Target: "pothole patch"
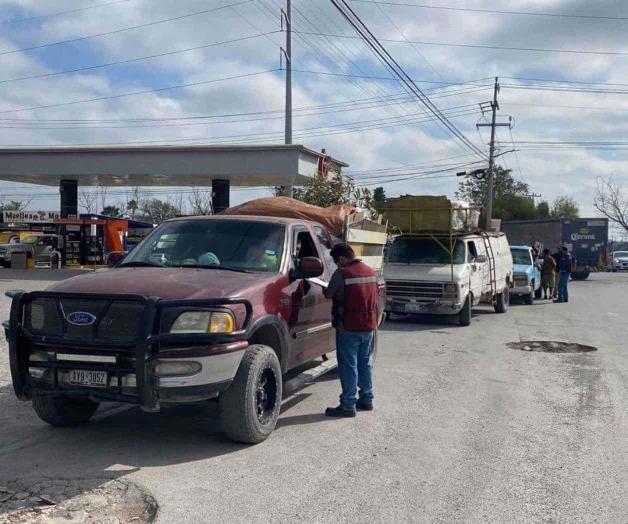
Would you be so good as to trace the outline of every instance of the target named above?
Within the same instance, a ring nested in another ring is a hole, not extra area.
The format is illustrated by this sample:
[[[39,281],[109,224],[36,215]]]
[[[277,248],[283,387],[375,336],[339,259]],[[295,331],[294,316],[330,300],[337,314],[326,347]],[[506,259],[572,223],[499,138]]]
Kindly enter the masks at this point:
[[[561,353],[584,353],[597,351],[597,348],[592,346],[575,343],[552,341],[523,341],[521,342],[513,342],[505,344],[510,348],[518,350],[534,352]]]
[[[134,483],[122,480],[92,479],[52,479],[46,478],[32,481],[21,480],[7,481],[0,481],[0,524],[26,523],[33,524],[49,524],[61,522],[70,524],[89,523],[131,523],[140,524],[153,522],[156,516],[158,507],[153,497]]]

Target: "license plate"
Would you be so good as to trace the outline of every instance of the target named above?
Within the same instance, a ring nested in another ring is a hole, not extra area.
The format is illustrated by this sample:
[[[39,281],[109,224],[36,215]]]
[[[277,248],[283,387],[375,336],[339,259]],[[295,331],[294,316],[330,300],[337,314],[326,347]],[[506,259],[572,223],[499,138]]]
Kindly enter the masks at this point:
[[[101,371],[77,370],[70,370],[67,375],[67,380],[70,384],[95,387],[107,387],[107,372]]]
[[[423,311],[424,310],[423,305],[419,304],[406,304],[405,307],[405,312],[412,313],[419,313]]]

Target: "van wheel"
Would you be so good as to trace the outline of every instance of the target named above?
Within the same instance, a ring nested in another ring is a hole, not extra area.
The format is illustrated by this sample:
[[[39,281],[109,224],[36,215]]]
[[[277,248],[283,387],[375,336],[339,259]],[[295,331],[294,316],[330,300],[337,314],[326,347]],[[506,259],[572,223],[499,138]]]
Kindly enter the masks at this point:
[[[458,317],[459,324],[463,326],[468,326],[471,324],[472,310],[472,298],[471,294],[468,294],[463,307],[461,311],[459,312]]]
[[[501,293],[497,295],[494,307],[496,313],[506,313],[508,309],[510,300],[509,288],[504,288]]]
[[[32,405],[39,418],[50,425],[58,427],[68,427],[80,425],[88,421],[93,416],[99,404],[88,399],[78,398],[39,396],[35,396],[32,401]]]
[[[270,347],[263,345],[252,345],[246,351],[231,386],[219,396],[219,407],[222,430],[231,439],[238,442],[254,444],[264,441],[272,432],[276,425],[280,410],[282,395],[282,377],[280,364],[276,354]]]
[[[535,296],[534,291],[531,291],[530,293],[524,296],[524,303],[527,305],[533,305],[534,303]]]

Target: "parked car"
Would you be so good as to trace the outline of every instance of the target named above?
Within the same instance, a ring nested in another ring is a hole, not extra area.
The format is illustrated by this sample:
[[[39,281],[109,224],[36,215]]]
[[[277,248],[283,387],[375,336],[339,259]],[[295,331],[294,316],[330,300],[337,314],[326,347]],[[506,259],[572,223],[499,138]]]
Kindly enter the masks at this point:
[[[514,280],[514,287],[510,290],[511,296],[522,297],[525,303],[529,305],[533,305],[535,298],[540,299],[542,294],[541,283],[541,271],[535,258],[535,254],[533,248],[529,246],[511,246],[511,252],[513,260]]]
[[[609,258],[609,270],[613,272],[622,271],[628,271],[628,251],[616,251],[612,252]]]
[[[176,219],[163,223],[111,270],[80,276],[54,284],[46,292],[14,292],[10,320],[5,326],[9,347],[13,385],[18,398],[31,401],[39,418],[55,426],[69,426],[88,421],[101,401],[111,400],[139,405],[146,411],[158,411],[162,404],[218,399],[221,424],[226,435],[239,442],[256,443],[268,437],[275,427],[282,400],[282,378],[285,373],[336,349],[330,303],[323,295],[321,281],[328,282],[335,267],[329,253],[333,243],[328,232],[316,223],[297,219],[247,216],[215,216]],[[383,280],[380,288],[381,312],[385,295]]]
[[[36,259],[40,257],[50,256],[53,251],[57,251],[61,248],[62,238],[60,235],[50,234],[34,234],[26,237],[22,240],[17,242],[11,242],[7,244],[0,244],[0,264],[5,267],[10,267],[11,263],[11,252],[26,252],[28,257]]]
[[[472,308],[482,302],[492,304],[497,313],[506,313],[509,303],[509,290],[513,282],[513,261],[506,236],[501,233],[464,233],[451,238],[443,234],[442,238],[424,234],[406,234],[396,237],[389,249],[384,272],[387,288],[386,313],[408,313],[457,315],[460,325],[470,325]]]

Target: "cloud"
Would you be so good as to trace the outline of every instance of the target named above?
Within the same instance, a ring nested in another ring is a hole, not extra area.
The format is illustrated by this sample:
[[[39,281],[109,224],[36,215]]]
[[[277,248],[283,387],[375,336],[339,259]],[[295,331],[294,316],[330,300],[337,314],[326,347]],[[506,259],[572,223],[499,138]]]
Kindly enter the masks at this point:
[[[430,91],[437,106],[444,108],[465,105],[478,111],[452,119],[474,143],[487,142],[486,132],[480,141],[475,125],[481,116],[478,104],[490,100],[492,76],[499,76],[504,86],[500,94],[501,115],[515,117],[514,139],[519,141],[558,140],[616,140],[627,134],[628,102],[625,95],[524,90],[511,77],[565,78],[628,84],[624,57],[459,48],[442,46],[387,43],[390,52],[417,80],[464,81],[479,79],[486,89],[440,98],[438,91]],[[63,125],[39,125],[55,129],[16,129],[5,120],[0,124],[0,144],[57,144],[153,141],[166,142],[194,138],[223,141],[232,136],[271,133],[275,141],[282,142],[283,72],[275,72],[237,80],[17,113],[0,113],[0,118],[47,119],[102,119],[157,118],[274,111],[258,118],[218,119],[198,125],[126,127],[123,121],[96,129],[58,129]],[[404,92],[398,82],[294,72],[295,136],[305,132],[304,144],[347,161],[355,171],[434,161],[467,153],[435,122],[357,131],[358,122],[399,118],[422,111],[417,103],[361,103],[346,111],[326,109],[303,111],[298,109]],[[279,33],[130,64],[0,85],[0,111],[88,99],[179,84],[188,84],[277,68],[285,34]],[[0,55],[1,80],[156,54],[279,30],[280,0],[255,0],[236,7],[40,50]],[[355,3],[356,10],[380,38],[409,39],[418,41],[546,48],[622,50],[625,40],[622,23],[391,7]],[[183,3],[131,0],[64,15],[4,25],[0,49],[10,50],[119,29],[231,4],[236,0],[187,0]],[[498,160],[550,201],[562,194],[576,198],[586,214],[593,214],[591,194],[596,176],[614,174],[628,181],[623,169],[627,153],[620,151],[526,149],[522,146],[517,159],[510,153]],[[361,41],[303,34],[314,32],[355,35],[329,2],[293,2],[293,68],[365,76],[390,76]],[[407,192],[455,193],[456,177],[398,180],[382,177],[363,180],[380,180],[391,195]],[[66,1],[13,0],[0,2],[5,19],[48,14],[69,8]],[[590,3],[580,0],[529,1],[513,0],[501,3],[499,9],[583,13],[590,12]],[[623,1],[604,2],[604,13],[623,13]],[[494,8],[494,3],[481,0],[459,4],[477,8]],[[501,129],[502,150],[509,149],[510,134]],[[57,197],[37,201],[49,208],[58,207]],[[0,194],[19,191],[14,185],[2,184]],[[234,201],[254,195],[255,191],[234,193]],[[419,83],[426,91],[439,84]],[[342,125],[352,132],[337,134]]]

